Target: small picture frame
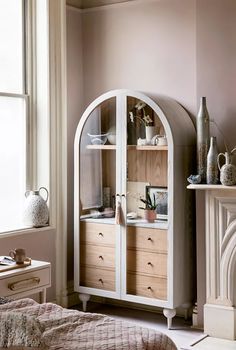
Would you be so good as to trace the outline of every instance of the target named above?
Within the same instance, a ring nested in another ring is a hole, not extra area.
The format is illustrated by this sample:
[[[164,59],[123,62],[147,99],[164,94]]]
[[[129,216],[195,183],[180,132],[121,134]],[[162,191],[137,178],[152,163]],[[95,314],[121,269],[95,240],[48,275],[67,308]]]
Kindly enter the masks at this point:
[[[156,212],[157,214],[157,219],[160,220],[168,220],[168,192],[167,187],[166,187],[146,186],[146,198],[148,193],[149,194],[151,198],[151,200],[153,200],[153,196],[155,197],[157,204]]]

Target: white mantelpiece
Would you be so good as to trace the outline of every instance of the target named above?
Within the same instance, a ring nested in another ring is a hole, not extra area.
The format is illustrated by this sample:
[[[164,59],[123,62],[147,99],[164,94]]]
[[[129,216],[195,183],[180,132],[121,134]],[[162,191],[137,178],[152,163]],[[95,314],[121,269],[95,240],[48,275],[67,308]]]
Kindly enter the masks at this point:
[[[206,289],[206,303],[204,306],[204,332],[213,337],[218,337],[232,340],[236,340],[236,292],[235,288],[236,262],[236,186],[208,185],[203,185],[189,185],[188,188],[191,189],[205,190],[206,220]]]

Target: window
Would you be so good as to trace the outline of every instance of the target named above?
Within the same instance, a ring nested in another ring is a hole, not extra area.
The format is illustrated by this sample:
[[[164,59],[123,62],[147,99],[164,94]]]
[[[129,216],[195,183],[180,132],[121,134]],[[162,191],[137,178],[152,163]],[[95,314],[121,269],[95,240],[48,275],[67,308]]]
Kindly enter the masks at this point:
[[[0,0],[0,233],[24,228],[23,215],[26,190],[39,188],[43,186],[49,189],[49,112],[48,98],[49,94],[48,81],[48,0]]]
[[[28,118],[27,111],[28,98],[25,88],[25,76],[26,68],[24,64],[25,60],[24,30],[25,26],[24,15],[24,2],[19,0],[0,0],[0,232],[22,227],[22,218],[24,198],[24,193],[26,189],[26,161],[27,150],[26,145],[28,144],[26,128]]]

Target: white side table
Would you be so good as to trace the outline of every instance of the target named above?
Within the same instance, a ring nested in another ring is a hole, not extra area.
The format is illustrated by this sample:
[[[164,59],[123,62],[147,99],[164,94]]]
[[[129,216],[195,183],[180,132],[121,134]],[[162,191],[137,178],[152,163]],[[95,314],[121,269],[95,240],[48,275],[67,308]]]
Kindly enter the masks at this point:
[[[40,303],[46,302],[46,289],[51,286],[51,264],[48,262],[32,260],[30,266],[9,270],[10,271],[0,272],[0,296],[5,297],[10,297],[14,299],[24,298],[36,293],[40,293]]]

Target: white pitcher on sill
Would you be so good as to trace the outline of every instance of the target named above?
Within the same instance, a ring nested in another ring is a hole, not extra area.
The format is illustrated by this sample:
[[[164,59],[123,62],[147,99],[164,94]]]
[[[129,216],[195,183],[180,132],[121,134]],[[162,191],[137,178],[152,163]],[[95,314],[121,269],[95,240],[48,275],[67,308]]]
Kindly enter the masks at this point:
[[[48,190],[44,187],[40,187],[39,190],[35,191],[29,190],[25,192],[25,196],[26,198],[24,211],[23,216],[23,220],[26,225],[30,227],[40,227],[47,226],[48,224],[49,216],[49,212],[47,204],[48,196]],[[44,200],[40,193],[43,189],[46,193],[46,199]]]

